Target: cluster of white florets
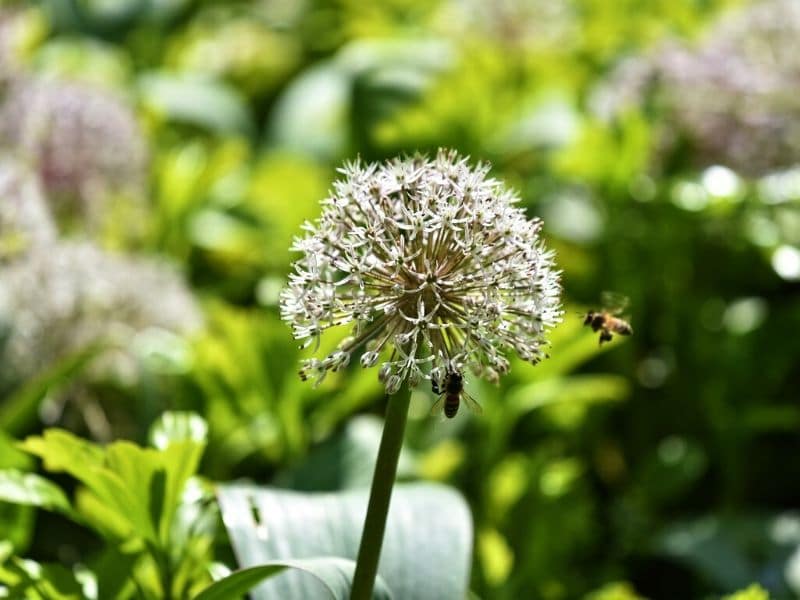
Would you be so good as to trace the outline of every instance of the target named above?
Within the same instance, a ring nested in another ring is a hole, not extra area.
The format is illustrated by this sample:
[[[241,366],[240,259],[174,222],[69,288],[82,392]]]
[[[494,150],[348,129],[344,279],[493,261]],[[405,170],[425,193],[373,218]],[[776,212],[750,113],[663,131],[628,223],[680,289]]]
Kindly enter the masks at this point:
[[[202,326],[202,314],[193,296],[178,273],[167,264],[108,253],[88,242],[57,241],[51,244],[31,246],[27,253],[6,265],[0,265],[0,331],[5,334],[4,343],[0,345],[0,380],[29,377],[92,345],[102,345],[105,351],[103,360],[95,363],[97,374],[128,378],[135,374],[136,358],[130,347],[135,334],[149,330],[161,330],[189,334]]]
[[[318,347],[321,334],[329,328],[354,324],[352,334],[325,358],[305,360],[300,376],[321,379],[327,372],[345,368],[354,352],[362,348],[361,365],[369,368],[382,361],[378,376],[392,394],[406,381],[415,386],[422,378],[438,380],[447,372],[468,369],[492,381],[509,370],[508,351],[515,351],[522,359],[535,363],[545,357],[545,330],[561,319],[559,273],[554,269],[553,253],[545,249],[539,235],[542,222],[528,219],[516,205],[519,197],[496,180],[487,177],[488,165],[471,166],[453,151],[440,151],[433,161],[420,156],[380,164],[347,163],[330,196],[323,201],[323,213],[315,224],[305,223],[306,236],[296,239],[293,250],[302,253],[281,299],[282,318],[292,325],[295,337]]]
[[[113,93],[81,83],[38,78],[20,72],[10,79],[0,104],[0,146],[34,165],[48,197],[53,201],[64,202],[86,214],[97,208],[92,206],[109,193],[123,191],[138,192],[144,185],[147,167],[147,151],[146,142],[133,110],[124,100]]]

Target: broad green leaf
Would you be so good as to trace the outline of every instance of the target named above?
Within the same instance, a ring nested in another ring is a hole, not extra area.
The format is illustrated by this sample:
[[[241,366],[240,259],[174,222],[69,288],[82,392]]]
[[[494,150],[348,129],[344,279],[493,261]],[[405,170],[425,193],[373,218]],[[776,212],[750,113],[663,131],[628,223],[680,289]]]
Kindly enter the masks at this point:
[[[311,67],[297,77],[277,100],[268,127],[268,145],[323,158],[337,158],[345,153],[348,140],[348,125],[350,81],[347,75],[332,62],[323,62]]]
[[[392,40],[363,40],[351,43],[330,60],[318,63],[299,75],[275,102],[267,129],[269,146],[275,146],[326,159],[335,159],[347,152],[348,145],[365,141],[369,129],[378,121],[402,106],[410,104],[438,71],[443,69],[452,62],[451,50],[448,44],[439,40],[417,40],[412,42]]]
[[[30,436],[20,443],[20,448],[42,459],[45,469],[52,472],[65,472],[89,486],[92,475],[94,469],[102,466],[104,459],[103,449],[98,445],[82,439],[64,430],[54,428],[46,430],[41,436]]]
[[[317,587],[317,598],[323,589],[332,600],[347,600],[350,596],[355,565],[354,561],[333,557],[322,557],[305,559],[273,561],[267,564],[240,570],[214,583],[197,596],[194,600],[229,600],[240,596],[265,580],[281,573],[288,569],[293,569],[313,576],[321,585]],[[376,580],[373,599],[378,600],[387,600],[393,597],[380,575]]]
[[[241,568],[253,567],[279,560],[334,556],[354,560],[357,554],[367,501],[368,490],[357,490],[335,493],[306,494],[243,484],[220,485],[217,492],[224,522]],[[379,568],[379,572],[396,598],[413,598],[420,600],[464,597],[467,591],[472,543],[472,519],[463,499],[455,490],[436,484],[399,484],[394,489]],[[307,580],[295,572],[287,572],[259,586],[252,598],[314,598]]]
[[[254,131],[255,126],[247,104],[237,90],[220,81],[205,77],[169,74],[165,72],[150,72],[141,76],[138,83],[140,96],[145,106],[155,113],[170,121],[188,124],[205,129],[212,133],[249,135]]]
[[[311,451],[308,456],[301,464],[282,473],[275,479],[278,485],[300,491],[334,491],[370,486],[382,432],[383,421],[377,417],[362,415],[351,419],[340,433]],[[411,452],[406,448],[402,448],[398,468],[398,477],[407,477],[415,473],[415,460]]]
[[[75,494],[74,504],[79,514],[84,515],[87,524],[97,531],[102,537],[112,540],[122,540],[129,539],[132,534],[132,528],[127,515],[121,514],[90,490],[84,487],[77,490]]]
[[[184,441],[170,444],[162,453],[163,466],[166,476],[163,516],[159,525],[159,533],[163,541],[167,539],[177,508],[181,500],[182,493],[188,481],[197,471],[205,446],[192,441]]]
[[[134,584],[131,578],[131,574],[139,557],[136,553],[126,553],[108,544],[100,554],[94,556],[89,565],[92,572],[96,574],[97,594],[98,599],[115,599],[131,597],[132,588]],[[128,594],[124,593],[128,589]]]
[[[106,452],[99,446],[60,429],[48,429],[40,436],[31,436],[20,444],[21,448],[41,458],[45,469],[55,472],[66,472],[89,488],[102,503],[120,516],[123,521],[128,523],[130,528],[145,535],[153,535],[147,516],[146,509],[138,504],[135,491],[142,482],[134,475],[131,487],[115,472],[105,466]]]
[[[618,375],[597,374],[575,375],[567,377],[553,377],[514,388],[508,393],[507,402],[516,411],[521,413],[561,402],[590,404],[623,400],[628,395],[630,385],[627,379]]]
[[[186,482],[196,472],[205,444],[188,439],[170,442],[164,450],[140,447],[128,441],[115,442],[104,449],[62,430],[50,429],[41,436],[28,437],[21,445],[23,449],[42,458],[45,468],[51,471],[65,471],[85,485],[91,493],[89,505],[102,505],[98,527],[104,533],[123,533],[126,522],[129,530],[125,535],[133,532],[153,542],[166,543],[174,515]],[[85,515],[93,523],[94,510]]]
[[[722,517],[712,515],[672,524],[653,541],[655,551],[681,563],[700,574],[719,589],[731,591],[744,588],[755,581],[769,581],[769,574],[785,572],[790,568],[792,555],[800,543],[800,515],[794,512],[785,512],[770,515],[747,513]],[[769,589],[778,597],[794,596],[786,580],[773,580]]]
[[[66,495],[57,485],[34,473],[27,473],[14,469],[0,470],[0,500],[12,503],[39,507],[64,513],[69,516],[73,516],[72,507]]]
[[[122,441],[110,445],[107,449],[107,459],[108,469],[102,470],[102,481],[107,485],[99,495],[111,506],[115,506],[120,513],[127,515],[135,531],[147,539],[155,541],[158,535],[158,527],[164,512],[164,498],[166,493],[167,477],[165,470],[161,464],[155,451],[141,448],[130,442]],[[118,480],[122,487],[116,486]]]

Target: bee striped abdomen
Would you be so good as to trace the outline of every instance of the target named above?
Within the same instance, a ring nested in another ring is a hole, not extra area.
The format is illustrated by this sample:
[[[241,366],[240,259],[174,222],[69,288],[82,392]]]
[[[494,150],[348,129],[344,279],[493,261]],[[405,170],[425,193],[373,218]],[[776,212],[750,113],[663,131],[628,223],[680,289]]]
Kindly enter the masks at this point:
[[[447,394],[444,405],[444,413],[447,418],[453,418],[457,413],[459,406],[459,394]]]

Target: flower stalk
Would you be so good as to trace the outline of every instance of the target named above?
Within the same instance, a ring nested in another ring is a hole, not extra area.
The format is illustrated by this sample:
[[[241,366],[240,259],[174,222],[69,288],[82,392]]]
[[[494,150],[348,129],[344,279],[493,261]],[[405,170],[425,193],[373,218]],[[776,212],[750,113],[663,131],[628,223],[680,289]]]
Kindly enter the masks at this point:
[[[404,435],[410,399],[410,390],[406,385],[397,394],[387,397],[387,405],[385,423],[375,467],[352,587],[351,600],[367,600],[371,598],[377,571],[396,472]]]

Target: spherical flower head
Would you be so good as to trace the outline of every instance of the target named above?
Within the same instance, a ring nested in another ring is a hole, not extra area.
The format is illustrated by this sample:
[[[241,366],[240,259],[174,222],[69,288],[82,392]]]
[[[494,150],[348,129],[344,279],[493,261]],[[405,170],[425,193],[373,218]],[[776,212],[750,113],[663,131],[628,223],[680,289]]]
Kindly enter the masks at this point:
[[[364,368],[380,364],[379,377],[390,395],[405,382],[415,385],[424,378],[439,381],[449,372],[461,372],[466,368],[493,381],[510,369],[506,355],[512,351],[533,364],[545,357],[545,331],[560,320],[560,286],[552,255],[540,240],[541,221],[528,219],[517,205],[518,196],[487,175],[490,168],[485,163],[472,167],[454,152],[441,150],[433,161],[420,156],[395,160],[383,165],[346,164],[317,222],[305,224],[306,236],[296,239],[293,250],[301,253],[281,300],[282,318],[291,324],[295,338],[318,347],[322,333],[332,327],[352,325],[354,331],[327,357],[306,360],[300,377],[322,379],[327,372],[346,367],[355,351],[364,350],[359,361]]]
[[[0,380],[16,382],[31,376],[92,345],[99,344],[104,347],[103,356],[93,362],[94,371],[91,376],[131,381],[136,371],[137,359],[132,349],[132,342],[137,334],[148,331],[191,333],[202,327],[202,313],[193,295],[179,274],[169,265],[151,260],[109,253],[88,242],[56,242],[34,246],[22,257],[0,267],[0,331],[5,339],[0,346]]]
[[[646,56],[627,59],[596,92],[595,103],[598,112],[608,117],[618,116],[635,106],[652,106],[662,110],[667,121],[656,133],[658,163],[665,164],[676,151],[699,167],[723,164],[749,176],[760,176],[777,169],[789,167],[800,161],[800,100],[796,92],[800,79],[800,54],[796,41],[800,35],[800,4],[794,0],[763,0],[729,13],[711,27],[699,44],[687,44],[674,41],[663,44]]]
[[[35,166],[47,196],[54,205],[59,204],[89,216],[98,211],[98,205],[109,193],[128,192],[138,193],[144,184],[147,168],[147,148],[145,139],[132,107],[114,93],[80,83],[18,75],[10,80],[0,105],[0,144]]]

